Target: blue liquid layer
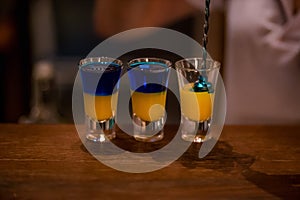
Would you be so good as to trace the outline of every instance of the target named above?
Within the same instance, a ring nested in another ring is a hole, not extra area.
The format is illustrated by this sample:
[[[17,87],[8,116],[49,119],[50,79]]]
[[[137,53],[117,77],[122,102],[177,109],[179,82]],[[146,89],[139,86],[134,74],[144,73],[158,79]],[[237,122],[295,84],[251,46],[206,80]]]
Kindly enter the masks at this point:
[[[168,85],[169,71],[169,70],[166,65],[162,63],[150,62],[140,62],[139,64],[135,63],[130,66],[133,67],[128,70],[128,74],[130,81],[130,86],[131,90],[139,92],[148,93],[155,93],[165,91]]]
[[[162,92],[166,90],[166,87],[162,85],[158,84],[151,83],[147,84],[146,84],[137,88],[135,91],[137,92],[148,93],[157,93]]]
[[[112,95],[113,92],[114,94],[114,86],[118,89],[119,85],[119,80],[122,68],[118,65],[114,64],[112,64],[108,66],[106,65],[102,65],[98,63],[99,64],[94,64],[83,66],[80,69],[80,74],[83,85],[83,90],[84,92],[92,95],[103,96]]]

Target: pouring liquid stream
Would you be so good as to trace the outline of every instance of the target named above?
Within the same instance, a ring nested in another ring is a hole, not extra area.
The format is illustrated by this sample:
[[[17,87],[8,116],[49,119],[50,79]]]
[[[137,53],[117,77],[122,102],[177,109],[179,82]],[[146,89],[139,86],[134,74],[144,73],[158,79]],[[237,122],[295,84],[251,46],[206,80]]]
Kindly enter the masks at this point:
[[[204,28],[203,35],[203,63],[202,68],[205,69],[207,68],[207,62],[206,64],[207,56],[207,51],[208,35],[209,25],[210,7],[210,0],[205,0],[205,20],[203,28]],[[211,84],[208,82],[207,77],[205,73],[199,75],[198,79],[194,84],[193,88],[194,92],[211,92]]]

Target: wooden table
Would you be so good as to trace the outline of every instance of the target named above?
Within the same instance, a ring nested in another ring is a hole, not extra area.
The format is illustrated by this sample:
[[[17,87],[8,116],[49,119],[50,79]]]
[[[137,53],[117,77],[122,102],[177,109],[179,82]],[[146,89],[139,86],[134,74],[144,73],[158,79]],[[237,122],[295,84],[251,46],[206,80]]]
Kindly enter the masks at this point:
[[[1,124],[0,129],[0,199],[283,199],[300,199],[300,126],[225,126],[219,141],[210,154],[201,160],[196,157],[197,145],[193,145],[176,161],[170,165],[160,170],[148,173],[135,174],[122,172],[112,169],[104,165],[87,152],[77,134],[74,125],[27,125]],[[166,131],[172,131],[171,127]]]

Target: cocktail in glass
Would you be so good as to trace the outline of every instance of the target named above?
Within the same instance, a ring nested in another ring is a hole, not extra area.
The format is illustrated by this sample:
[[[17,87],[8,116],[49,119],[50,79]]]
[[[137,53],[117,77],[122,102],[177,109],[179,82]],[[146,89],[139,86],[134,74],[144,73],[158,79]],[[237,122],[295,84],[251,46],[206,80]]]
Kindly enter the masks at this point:
[[[182,138],[187,141],[201,143],[211,138],[207,135],[213,115],[214,99],[214,95],[216,88],[216,84],[220,65],[221,64],[217,62],[207,58],[205,62],[202,58],[187,58],[179,61],[175,63],[175,67],[177,72],[180,93],[181,119],[181,128]]]
[[[83,88],[84,106],[86,117],[87,134],[86,137],[89,140],[97,142],[104,142],[112,139],[116,137],[115,128],[115,115],[117,107],[118,94],[119,82],[120,75],[123,67],[121,61],[116,59],[105,57],[94,57],[81,60],[79,65],[81,80],[82,80]]]
[[[169,72],[171,67],[171,63],[167,60],[156,58],[136,58],[138,59],[131,60],[128,65],[128,73],[130,81],[131,95],[132,115],[134,127],[134,138],[139,141],[148,142],[154,142],[162,139],[164,135],[163,128],[166,120],[165,107],[167,92],[167,88],[169,76]]]

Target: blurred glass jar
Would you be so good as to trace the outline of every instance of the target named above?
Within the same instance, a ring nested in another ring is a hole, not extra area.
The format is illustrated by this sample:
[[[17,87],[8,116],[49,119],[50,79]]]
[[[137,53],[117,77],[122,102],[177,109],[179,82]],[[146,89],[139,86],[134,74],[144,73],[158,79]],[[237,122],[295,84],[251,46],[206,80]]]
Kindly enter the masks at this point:
[[[34,66],[32,77],[32,100],[31,98],[32,104],[31,110],[28,116],[22,116],[19,120],[20,123],[59,123],[59,116],[57,112],[56,100],[56,94],[55,73],[54,68],[52,63],[48,61],[38,61]]]

